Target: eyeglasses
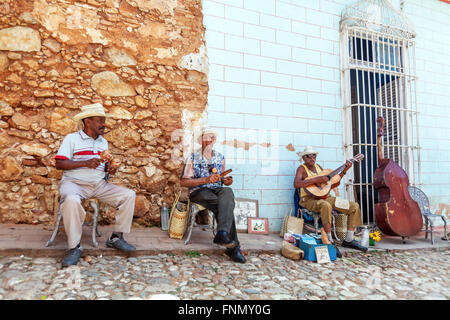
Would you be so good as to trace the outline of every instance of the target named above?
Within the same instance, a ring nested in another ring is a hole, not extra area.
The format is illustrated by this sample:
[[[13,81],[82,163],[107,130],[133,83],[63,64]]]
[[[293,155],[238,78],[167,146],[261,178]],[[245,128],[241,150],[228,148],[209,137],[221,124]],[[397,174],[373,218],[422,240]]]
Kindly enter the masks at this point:
[[[309,154],[304,156],[307,158],[316,158],[316,154]]]

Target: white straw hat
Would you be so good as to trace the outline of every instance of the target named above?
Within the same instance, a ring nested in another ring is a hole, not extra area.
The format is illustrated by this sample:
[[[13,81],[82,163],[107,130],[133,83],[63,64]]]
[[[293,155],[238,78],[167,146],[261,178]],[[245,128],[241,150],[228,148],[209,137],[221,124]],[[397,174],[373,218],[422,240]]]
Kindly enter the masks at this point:
[[[297,154],[300,158],[304,156],[305,155],[312,154],[316,154],[317,156],[318,152],[313,149],[312,146],[306,146],[303,152],[298,152]]]
[[[219,132],[215,129],[208,127],[206,127],[202,129],[202,135],[208,134],[212,134],[217,138],[219,134]]]
[[[106,114],[102,105],[103,104],[97,103],[93,103],[95,104],[86,105],[81,107],[82,111],[74,116],[73,119],[76,122],[78,122],[85,118],[97,116],[105,117],[109,117],[110,115],[111,114]]]

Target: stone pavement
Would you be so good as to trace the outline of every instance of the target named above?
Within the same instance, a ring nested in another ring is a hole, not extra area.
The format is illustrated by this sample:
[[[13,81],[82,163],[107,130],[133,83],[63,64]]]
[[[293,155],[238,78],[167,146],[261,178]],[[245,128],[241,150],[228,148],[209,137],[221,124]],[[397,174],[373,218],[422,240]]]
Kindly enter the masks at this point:
[[[137,251],[131,256],[125,256],[105,247],[106,238],[110,233],[111,227],[99,227],[104,234],[98,238],[99,248],[91,247],[90,228],[85,227],[82,244],[85,249],[83,257],[77,266],[61,269],[60,264],[66,247],[64,231],[60,231],[54,246],[47,248],[43,245],[50,237],[51,231],[42,226],[1,224],[0,229],[0,299],[153,299],[158,294],[166,294],[179,299],[249,300],[254,299],[293,299],[297,300],[324,299],[400,299],[439,299],[450,300],[450,244],[440,239],[443,231],[437,230],[434,246],[421,235],[413,237],[403,244],[400,238],[383,237],[382,241],[367,253],[343,249],[344,258],[325,264],[319,264],[303,260],[294,262],[280,255],[281,239],[277,234],[259,235],[240,233],[239,237],[247,259],[245,264],[234,263],[223,253],[223,249],[213,244],[211,232],[196,228],[193,232],[190,245],[186,245],[180,240],[169,239],[159,228],[133,228],[132,233],[124,237],[137,246]]]

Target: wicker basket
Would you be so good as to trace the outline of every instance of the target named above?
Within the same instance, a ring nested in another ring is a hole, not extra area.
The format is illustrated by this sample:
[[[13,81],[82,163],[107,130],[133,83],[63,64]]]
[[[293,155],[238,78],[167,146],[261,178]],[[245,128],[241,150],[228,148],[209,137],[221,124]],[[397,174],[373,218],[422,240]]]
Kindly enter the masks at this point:
[[[347,219],[348,219],[347,215],[340,213],[338,213],[334,215],[335,219],[335,226],[336,236],[338,237],[337,241],[340,243],[345,239],[347,230]]]
[[[182,239],[186,230],[188,221],[189,209],[189,199],[187,204],[179,201],[180,196],[181,194],[181,190],[177,195],[174,202],[172,206],[169,222],[169,237],[176,239]]]

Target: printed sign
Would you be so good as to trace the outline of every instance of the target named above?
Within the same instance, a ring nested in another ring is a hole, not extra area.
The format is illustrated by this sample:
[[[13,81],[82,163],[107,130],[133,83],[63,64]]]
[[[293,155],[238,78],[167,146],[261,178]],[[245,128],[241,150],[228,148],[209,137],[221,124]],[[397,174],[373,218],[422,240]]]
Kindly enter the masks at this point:
[[[323,263],[331,262],[330,255],[329,257],[328,247],[326,246],[317,246],[316,248],[315,246],[315,251],[318,264]]]

